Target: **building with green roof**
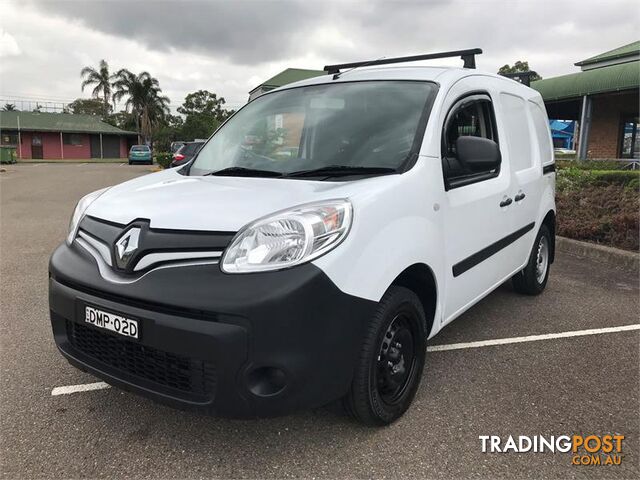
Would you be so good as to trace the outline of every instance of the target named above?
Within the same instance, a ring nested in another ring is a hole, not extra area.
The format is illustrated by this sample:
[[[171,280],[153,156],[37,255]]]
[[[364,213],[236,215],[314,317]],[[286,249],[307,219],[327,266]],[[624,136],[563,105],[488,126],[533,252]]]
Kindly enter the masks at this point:
[[[98,116],[61,113],[2,111],[0,115],[0,146],[15,146],[18,159],[70,159],[127,158],[130,146],[137,142],[137,133],[123,130],[103,122]]]
[[[550,119],[579,121],[578,148],[579,159],[594,158],[640,158],[639,117],[640,65],[640,40],[574,63],[582,71],[565,75],[532,82],[531,87],[539,91],[543,97]]]
[[[292,68],[288,68],[267,80],[253,89],[249,93],[249,101],[250,101],[266,92],[285,85],[299,81],[327,74],[322,70],[313,70]]]

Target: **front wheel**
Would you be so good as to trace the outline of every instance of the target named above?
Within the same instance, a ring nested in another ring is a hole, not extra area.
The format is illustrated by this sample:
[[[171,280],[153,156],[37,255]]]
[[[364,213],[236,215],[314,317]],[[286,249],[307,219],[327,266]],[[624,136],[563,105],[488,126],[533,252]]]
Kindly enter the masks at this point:
[[[537,236],[526,267],[511,278],[515,290],[519,293],[531,295],[538,295],[545,289],[549,274],[550,266],[552,238],[547,226],[543,224],[540,229]]]
[[[392,286],[385,294],[367,328],[356,367],[351,387],[344,400],[347,411],[364,424],[375,426],[387,425],[399,418],[409,407],[419,386],[425,361],[426,347],[426,323],[425,312],[419,299],[413,292],[403,287]]]

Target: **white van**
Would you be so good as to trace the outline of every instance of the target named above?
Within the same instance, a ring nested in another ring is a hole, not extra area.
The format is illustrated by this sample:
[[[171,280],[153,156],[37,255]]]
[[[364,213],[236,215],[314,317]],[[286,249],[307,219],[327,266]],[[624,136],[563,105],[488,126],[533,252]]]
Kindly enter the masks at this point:
[[[509,278],[518,292],[533,295],[543,292],[554,256],[555,220],[553,151],[544,104],[538,92],[509,79],[468,68],[378,66],[391,60],[327,67],[329,74],[270,91],[243,107],[216,132],[188,165],[137,178],[81,198],[72,218],[68,238],[52,255],[50,266],[50,307],[53,330],[59,350],[72,364],[115,385],[170,404],[228,416],[272,416],[341,400],[355,417],[366,424],[385,425],[405,413],[418,389],[425,361],[426,341]],[[474,50],[399,59],[407,60],[459,55],[472,67]]]

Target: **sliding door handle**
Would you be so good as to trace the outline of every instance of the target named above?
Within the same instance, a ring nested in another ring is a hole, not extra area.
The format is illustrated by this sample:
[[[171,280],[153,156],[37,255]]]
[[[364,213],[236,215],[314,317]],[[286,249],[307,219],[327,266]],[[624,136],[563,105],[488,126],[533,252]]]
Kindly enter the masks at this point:
[[[510,205],[513,201],[511,198],[507,197],[506,197],[499,203],[500,207],[506,207]]]
[[[526,197],[525,193],[521,192],[514,197],[514,199],[517,203],[518,202],[522,200]]]

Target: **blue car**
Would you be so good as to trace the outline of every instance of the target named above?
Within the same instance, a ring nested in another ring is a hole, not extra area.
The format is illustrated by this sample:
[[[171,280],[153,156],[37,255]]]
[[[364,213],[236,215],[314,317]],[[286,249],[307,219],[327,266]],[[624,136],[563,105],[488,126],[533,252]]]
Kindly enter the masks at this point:
[[[129,158],[128,156],[129,165],[136,163],[140,163],[151,164],[153,163],[152,159],[152,155],[150,147],[146,145],[135,145],[130,148],[129,154]]]

